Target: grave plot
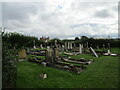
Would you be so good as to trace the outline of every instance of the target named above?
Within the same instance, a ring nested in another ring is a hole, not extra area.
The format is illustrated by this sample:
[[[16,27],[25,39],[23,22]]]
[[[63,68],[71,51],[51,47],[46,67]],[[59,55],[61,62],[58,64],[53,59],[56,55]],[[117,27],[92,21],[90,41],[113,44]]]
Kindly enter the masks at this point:
[[[32,49],[27,52],[28,56],[28,61],[33,62],[40,63],[46,59],[44,58],[45,56],[45,51],[47,50],[43,49],[42,50],[38,48],[35,49]]]
[[[27,52],[28,56],[29,54],[32,55],[45,56],[45,51],[47,50],[43,49],[32,49]]]
[[[86,60],[81,58],[80,60],[72,59],[68,59],[70,58],[60,56],[60,53],[58,48],[56,47],[52,49],[52,48],[47,49],[45,58],[45,62],[43,62],[47,64],[45,65],[52,67],[60,69],[62,69],[75,72],[75,73],[80,74],[80,72],[84,70],[86,67],[83,65],[87,65],[93,62],[93,60]],[[74,65],[77,64],[79,65]]]

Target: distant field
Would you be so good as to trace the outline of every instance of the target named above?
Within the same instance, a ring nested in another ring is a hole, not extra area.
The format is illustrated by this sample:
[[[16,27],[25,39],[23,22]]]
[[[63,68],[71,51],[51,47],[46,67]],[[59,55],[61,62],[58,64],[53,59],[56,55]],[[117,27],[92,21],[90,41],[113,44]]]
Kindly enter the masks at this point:
[[[118,66],[118,57],[110,56],[102,56],[98,58],[97,58],[92,55],[87,54],[83,54],[83,55],[72,56],[72,58],[80,58],[91,59],[95,60],[95,62],[87,66],[87,69],[80,73],[80,75],[74,74],[73,72],[63,71],[65,70],[60,70],[49,67],[44,67],[38,64],[25,61],[21,62],[18,62],[17,65],[18,69],[17,74],[17,79],[16,88],[117,88],[118,86],[118,70],[120,70],[120,69]],[[41,73],[45,73],[49,76],[48,77],[47,79],[40,79],[39,76]],[[113,48],[111,49],[113,53],[118,53],[118,48]]]

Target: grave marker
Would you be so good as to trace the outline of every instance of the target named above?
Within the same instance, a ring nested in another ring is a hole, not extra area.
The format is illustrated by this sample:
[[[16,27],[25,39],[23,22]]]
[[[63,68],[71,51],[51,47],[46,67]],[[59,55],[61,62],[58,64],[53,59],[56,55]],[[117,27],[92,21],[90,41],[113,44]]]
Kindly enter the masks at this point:
[[[26,52],[26,50],[24,49],[20,50],[18,53],[18,57],[22,59],[27,57]]]
[[[90,48],[96,57],[98,57],[97,53],[96,53],[92,47],[90,47]]]
[[[83,45],[79,44],[79,51],[81,55],[82,53],[82,46]]]

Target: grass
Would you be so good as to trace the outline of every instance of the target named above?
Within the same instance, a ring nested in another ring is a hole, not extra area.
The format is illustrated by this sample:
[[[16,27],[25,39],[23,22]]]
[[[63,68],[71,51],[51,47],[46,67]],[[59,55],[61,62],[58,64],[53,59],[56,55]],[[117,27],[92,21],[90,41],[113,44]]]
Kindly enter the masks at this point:
[[[71,56],[73,58],[80,58],[91,59],[95,60],[95,62],[87,66],[87,69],[80,73],[80,75],[74,74],[73,72],[63,71],[65,70],[60,70],[49,67],[44,67],[39,64],[28,62],[27,61],[19,62],[17,64],[18,70],[17,75],[17,79],[16,88],[117,88],[118,86],[118,72],[120,69],[118,66],[118,57],[110,56],[102,56],[98,58],[95,58],[94,56],[86,54],[81,55]],[[39,76],[42,73],[46,73],[48,76],[48,78],[44,79],[40,79]],[[116,53],[118,49],[116,49],[114,48],[112,52]]]

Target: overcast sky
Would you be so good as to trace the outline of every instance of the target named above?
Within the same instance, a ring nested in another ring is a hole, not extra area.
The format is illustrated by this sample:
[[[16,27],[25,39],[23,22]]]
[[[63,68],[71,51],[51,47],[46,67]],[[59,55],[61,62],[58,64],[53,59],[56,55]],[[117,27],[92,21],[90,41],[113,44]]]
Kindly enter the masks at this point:
[[[118,35],[118,3],[116,2],[76,2],[73,0],[66,1],[61,1],[59,0],[59,2],[47,2],[49,1],[43,2],[4,2],[2,5],[2,16],[3,26],[7,28],[5,29],[9,32],[19,32],[24,34],[27,35],[35,36],[39,38],[42,36],[48,36],[51,38],[70,39],[83,35],[91,37],[98,37],[96,36],[102,37],[106,37],[110,36],[113,37],[117,37]]]

